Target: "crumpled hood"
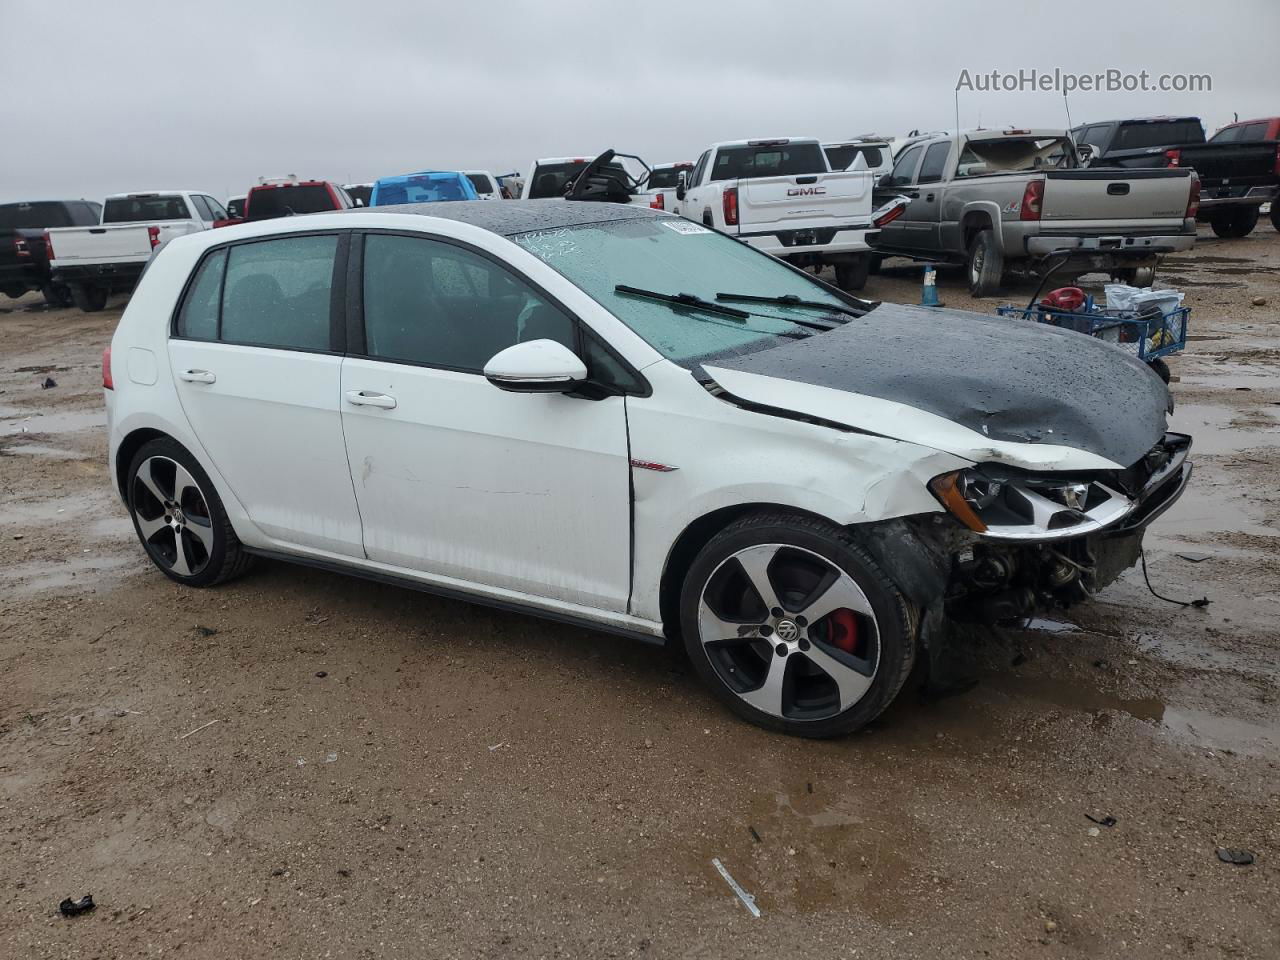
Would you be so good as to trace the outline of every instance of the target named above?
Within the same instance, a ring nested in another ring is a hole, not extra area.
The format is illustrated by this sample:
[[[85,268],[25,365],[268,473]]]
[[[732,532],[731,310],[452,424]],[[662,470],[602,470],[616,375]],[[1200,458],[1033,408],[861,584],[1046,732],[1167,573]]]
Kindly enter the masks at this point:
[[[1157,442],[1166,430],[1168,391],[1157,375],[1134,356],[1086,335],[1026,321],[953,310],[886,304],[832,331],[739,357],[710,361],[702,368],[728,393],[750,403],[820,418],[875,434],[933,447],[974,461],[999,461],[1034,469],[1111,469],[1131,466]]]

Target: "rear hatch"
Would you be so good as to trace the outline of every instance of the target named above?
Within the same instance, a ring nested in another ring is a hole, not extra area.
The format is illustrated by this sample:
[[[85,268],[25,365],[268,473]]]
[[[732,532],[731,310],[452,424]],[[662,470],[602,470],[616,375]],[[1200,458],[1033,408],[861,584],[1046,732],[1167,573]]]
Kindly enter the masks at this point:
[[[1144,232],[1181,231],[1190,196],[1191,172],[1184,170],[1136,170],[1093,168],[1080,170],[1047,171],[1040,224],[1045,232],[1069,232],[1104,235],[1118,230]]]
[[[293,215],[332,211],[339,208],[326,184],[317,182],[310,182],[260,185],[251,189],[247,199],[245,217],[251,221],[261,220]]]

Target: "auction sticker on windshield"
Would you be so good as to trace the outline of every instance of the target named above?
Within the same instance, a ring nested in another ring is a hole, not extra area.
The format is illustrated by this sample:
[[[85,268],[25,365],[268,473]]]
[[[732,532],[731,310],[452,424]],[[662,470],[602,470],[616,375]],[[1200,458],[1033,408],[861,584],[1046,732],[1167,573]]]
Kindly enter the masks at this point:
[[[679,234],[685,235],[702,234],[713,232],[708,229],[698,224],[682,220],[660,220],[661,224]]]

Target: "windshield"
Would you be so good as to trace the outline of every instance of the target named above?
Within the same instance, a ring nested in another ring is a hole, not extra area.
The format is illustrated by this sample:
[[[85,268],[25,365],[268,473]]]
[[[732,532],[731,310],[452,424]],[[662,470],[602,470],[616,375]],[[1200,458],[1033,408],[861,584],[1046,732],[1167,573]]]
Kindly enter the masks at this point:
[[[0,205],[0,229],[40,229],[52,227],[63,227],[73,225],[70,216],[64,204],[57,202],[35,202],[33,203],[17,203]]]
[[[1024,172],[1034,172],[1045,169],[1074,167],[1074,153],[1065,137],[1050,138],[1011,138],[989,139],[967,142],[958,162],[956,176],[961,177]]]
[[[454,171],[418,174],[378,181],[373,190],[372,205],[377,206],[476,199],[477,195],[469,180]]]
[[[540,164],[535,169],[526,199],[563,198],[568,184],[582,172],[590,161],[584,160],[561,163]],[[626,178],[626,170],[617,162],[611,162],[604,165],[602,172],[606,173],[616,172]]]
[[[478,194],[483,194],[497,192],[490,178],[483,174],[472,174],[468,173],[466,176]]]
[[[154,195],[106,199],[101,222],[105,224],[117,223],[150,222],[168,220],[182,220],[192,218],[183,197],[174,195],[158,196]]]
[[[843,145],[824,148],[829,163],[833,171],[844,171],[849,169],[859,155],[864,156],[868,168],[874,168],[881,165],[883,158],[880,146],[857,146]]]
[[[647,189],[672,189],[678,185],[680,174],[690,169],[687,165],[680,167],[667,167],[655,168],[649,176],[647,182]]]
[[[673,294],[686,293],[714,302],[719,292],[769,297],[789,295],[846,308],[848,304],[821,285],[770,256],[695,223],[676,218],[644,218],[517,234],[510,238],[547,263],[616,316],[667,358],[687,367],[709,359],[755,352],[813,332],[796,321],[812,321],[823,316],[822,311],[794,306],[733,302],[724,304],[752,314],[742,321],[694,309],[678,310],[663,302],[617,293],[617,284]]]

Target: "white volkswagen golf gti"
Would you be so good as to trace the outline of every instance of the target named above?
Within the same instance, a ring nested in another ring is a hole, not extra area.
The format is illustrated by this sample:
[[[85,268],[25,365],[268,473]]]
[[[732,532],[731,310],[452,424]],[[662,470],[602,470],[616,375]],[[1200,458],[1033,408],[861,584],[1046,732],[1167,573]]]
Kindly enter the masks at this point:
[[[738,714],[764,727],[813,737],[844,734],[875,718],[897,695],[918,657],[932,663],[954,619],[1008,620],[1089,597],[1137,560],[1144,527],[1180,495],[1190,474],[1189,438],[1165,432],[1169,395],[1156,374],[1112,345],[1018,320],[861,301],[710,229],[639,205],[546,200],[431,204],[271,220],[175,239],[148,266],[104,357],[111,473],[148,555],[167,577],[199,588],[242,574],[256,555],[307,563],[684,647],[701,678]]]

